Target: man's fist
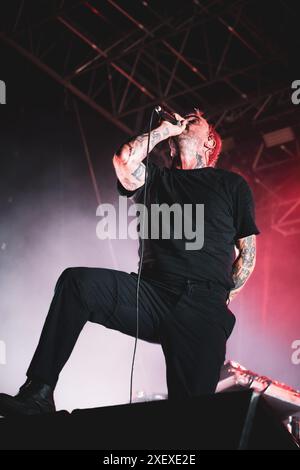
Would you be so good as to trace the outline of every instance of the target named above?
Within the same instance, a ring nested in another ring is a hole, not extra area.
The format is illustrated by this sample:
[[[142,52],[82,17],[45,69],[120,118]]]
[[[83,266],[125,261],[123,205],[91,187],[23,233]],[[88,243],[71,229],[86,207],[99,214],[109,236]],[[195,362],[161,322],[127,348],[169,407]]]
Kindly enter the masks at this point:
[[[170,137],[180,135],[186,128],[187,123],[188,121],[183,118],[183,117],[176,113],[174,113],[175,118],[181,123],[177,125],[174,125],[167,121],[163,120],[159,126],[164,132],[167,128],[168,132],[167,138]]]

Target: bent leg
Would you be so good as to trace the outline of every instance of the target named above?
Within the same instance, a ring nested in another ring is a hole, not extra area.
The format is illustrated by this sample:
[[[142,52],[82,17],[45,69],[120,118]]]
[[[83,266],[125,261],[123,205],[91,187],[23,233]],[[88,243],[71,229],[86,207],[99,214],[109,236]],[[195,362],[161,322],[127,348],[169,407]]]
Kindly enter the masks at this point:
[[[27,372],[28,378],[36,378],[54,387],[58,379],[59,374],[70,355],[81,331],[87,321],[92,321],[132,336],[136,336],[136,278],[125,272],[100,268],[68,268],[62,273],[57,282],[54,295],[42,332],[37,348]],[[158,342],[158,321],[155,314],[158,300],[148,283],[141,281],[139,309],[139,338],[154,342]]]

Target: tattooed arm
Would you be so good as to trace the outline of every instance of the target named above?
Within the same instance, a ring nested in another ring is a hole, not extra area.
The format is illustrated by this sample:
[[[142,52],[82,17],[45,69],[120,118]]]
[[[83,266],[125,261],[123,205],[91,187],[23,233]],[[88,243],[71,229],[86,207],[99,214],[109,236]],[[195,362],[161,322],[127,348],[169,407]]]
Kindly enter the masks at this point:
[[[121,147],[116,153],[113,158],[113,164],[118,178],[124,187],[129,190],[134,190],[142,186],[145,180],[145,165],[141,162],[146,156],[147,152],[148,136],[148,132],[132,139],[123,145]],[[151,131],[149,147],[149,152],[160,142],[172,136],[180,134],[186,127],[186,121],[182,120],[182,126],[173,125],[165,121],[162,122],[159,127]],[[177,118],[180,116],[176,114]]]
[[[239,251],[238,255],[236,259],[233,264],[233,272],[232,276],[235,287],[231,291],[229,296],[229,300],[232,300],[241,290],[244,286],[246,282],[249,278],[254,269],[256,260],[256,235],[251,235],[244,238],[239,239],[236,244]]]

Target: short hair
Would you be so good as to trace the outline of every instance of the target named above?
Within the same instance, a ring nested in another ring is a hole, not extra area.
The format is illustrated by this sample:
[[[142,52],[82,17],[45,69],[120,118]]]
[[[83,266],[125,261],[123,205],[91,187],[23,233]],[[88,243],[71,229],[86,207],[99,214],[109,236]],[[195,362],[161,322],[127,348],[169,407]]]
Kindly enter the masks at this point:
[[[208,166],[214,167],[215,166],[217,162],[222,149],[222,140],[219,134],[214,127],[210,123],[209,125],[209,133],[208,137],[209,139],[213,139],[215,142],[215,147],[212,148],[208,159]],[[195,113],[200,117],[202,117],[204,113],[200,110],[198,108],[194,108]]]

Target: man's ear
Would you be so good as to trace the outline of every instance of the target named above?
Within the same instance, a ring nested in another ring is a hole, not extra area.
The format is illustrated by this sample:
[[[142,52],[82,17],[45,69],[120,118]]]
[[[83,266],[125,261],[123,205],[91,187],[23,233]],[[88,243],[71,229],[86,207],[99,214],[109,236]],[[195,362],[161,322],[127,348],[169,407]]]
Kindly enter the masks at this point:
[[[216,140],[213,134],[209,134],[206,141],[204,142],[204,146],[207,150],[205,151],[205,155],[209,158],[215,148],[217,144]]]
[[[204,147],[208,148],[209,149],[214,149],[216,146],[216,141],[213,134],[209,134],[206,141],[204,143]]]

